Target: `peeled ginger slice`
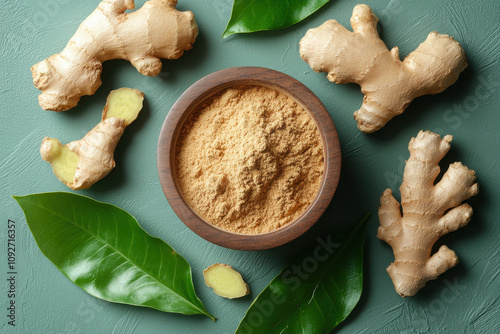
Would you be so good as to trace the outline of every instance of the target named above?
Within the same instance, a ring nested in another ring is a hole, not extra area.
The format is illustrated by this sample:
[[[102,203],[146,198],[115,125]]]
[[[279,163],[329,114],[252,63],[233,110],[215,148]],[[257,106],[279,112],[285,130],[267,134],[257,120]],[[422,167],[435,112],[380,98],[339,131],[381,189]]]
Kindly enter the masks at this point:
[[[103,120],[114,117],[118,118],[125,119],[124,127],[126,127],[136,119],[143,106],[144,94],[140,90],[128,88],[121,88],[111,92],[108,96],[106,105],[103,112]]]
[[[217,263],[204,270],[203,273],[206,285],[212,288],[215,294],[229,299],[238,298],[248,295],[250,292],[248,285],[244,281],[240,273],[234,270],[230,265]]]

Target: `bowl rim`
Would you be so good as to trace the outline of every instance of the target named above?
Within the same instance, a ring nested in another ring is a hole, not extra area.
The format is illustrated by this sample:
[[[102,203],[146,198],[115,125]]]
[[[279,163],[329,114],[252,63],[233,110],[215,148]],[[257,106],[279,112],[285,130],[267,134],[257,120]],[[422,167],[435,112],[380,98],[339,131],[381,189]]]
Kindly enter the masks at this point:
[[[197,234],[206,240],[223,247],[240,250],[261,250],[277,247],[296,239],[312,227],[324,212],[331,201],[338,185],[341,166],[341,153],[337,132],[332,119],[326,108],[315,94],[302,83],[288,75],[278,71],[262,67],[246,66],[241,66],[220,70],[203,77],[190,86],[177,100],[166,117],[160,132],[157,149],[157,166],[162,189],[171,207],[184,224]],[[323,178],[315,198],[298,218],[278,229],[265,233],[253,234],[240,234],[221,229],[209,223],[199,216],[184,199],[175,177],[175,152],[178,134],[184,122],[197,106],[211,96],[230,86],[251,85],[262,86],[274,89],[289,96],[302,105],[315,122],[322,139],[324,159],[324,169]]]

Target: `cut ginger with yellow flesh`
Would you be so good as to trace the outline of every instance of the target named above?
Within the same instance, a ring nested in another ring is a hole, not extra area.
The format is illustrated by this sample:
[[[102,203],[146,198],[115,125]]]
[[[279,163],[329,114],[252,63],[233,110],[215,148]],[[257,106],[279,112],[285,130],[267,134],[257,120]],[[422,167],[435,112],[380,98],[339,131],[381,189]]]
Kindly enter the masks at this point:
[[[250,292],[248,285],[244,281],[241,275],[230,266],[226,264],[222,264],[218,263],[211,266],[204,270],[203,273],[206,285],[212,288],[215,294],[230,299],[239,298],[248,295]]]
[[[127,88],[123,88],[112,91],[109,95],[103,111],[102,121],[80,140],[63,145],[56,139],[45,137],[42,143],[40,151],[42,158],[51,163],[54,173],[59,180],[73,190],[84,189],[88,188],[103,178],[115,167],[114,150],[126,127],[136,119],[143,106],[144,94],[139,90]]]
[[[410,157],[405,166],[403,181],[400,188],[402,213],[399,202],[394,198],[390,189],[385,190],[380,199],[381,205],[378,212],[380,224],[378,231],[378,237],[389,244],[393,249],[395,260],[387,269],[397,292],[402,296],[413,296],[430,280],[435,279],[444,272],[458,264],[458,258],[454,251],[443,244],[435,254],[431,255],[433,246],[440,237],[466,225],[470,220],[473,212],[471,206],[462,202],[478,194],[475,172],[458,162],[451,164],[439,183],[433,184],[440,171],[438,163],[448,153],[452,136],[448,135],[442,139],[438,134],[420,131],[416,138],[412,138],[409,144]]]
[[[360,130],[367,133],[379,130],[392,118],[402,113],[415,98],[424,95],[440,93],[456,82],[460,74],[467,66],[465,53],[460,44],[448,35],[431,32],[425,41],[421,44],[402,61],[400,60],[398,46],[389,51],[379,36],[377,30],[378,18],[368,5],[356,5],[351,18],[352,32],[334,20],[328,20],[319,27],[309,30],[300,42],[300,56],[315,72],[328,72],[327,79],[338,84],[353,83],[359,84],[364,97],[361,107],[353,114]]]

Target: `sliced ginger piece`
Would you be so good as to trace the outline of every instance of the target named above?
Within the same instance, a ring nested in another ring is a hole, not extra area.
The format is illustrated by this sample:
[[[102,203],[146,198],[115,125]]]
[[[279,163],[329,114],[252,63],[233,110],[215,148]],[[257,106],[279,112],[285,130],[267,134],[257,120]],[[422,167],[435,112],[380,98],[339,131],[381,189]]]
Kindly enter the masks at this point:
[[[136,119],[143,106],[144,94],[140,91],[136,89],[125,88],[121,88],[111,92],[108,96],[106,106],[104,107],[102,120],[104,120],[113,117],[125,119],[124,127],[126,127]]]
[[[80,140],[63,145],[56,139],[45,137],[42,143],[40,151],[42,158],[51,163],[54,173],[59,180],[73,190],[84,189],[88,188],[103,178],[115,167],[114,152],[116,146],[124,131],[125,127],[135,120],[142,107],[144,95],[139,89],[121,88],[110,93],[103,111],[103,120]]]
[[[239,298],[248,295],[250,292],[248,285],[244,281],[240,273],[233,269],[230,265],[217,263],[204,270],[203,273],[206,285],[212,288],[215,294],[230,299]]]

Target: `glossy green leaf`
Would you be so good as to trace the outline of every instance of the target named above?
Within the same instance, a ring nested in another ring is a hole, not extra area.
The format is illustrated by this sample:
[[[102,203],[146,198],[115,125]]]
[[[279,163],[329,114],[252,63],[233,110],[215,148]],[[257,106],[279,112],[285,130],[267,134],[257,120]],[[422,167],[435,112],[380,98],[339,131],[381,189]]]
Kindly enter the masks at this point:
[[[14,197],[24,212],[29,227],[42,253],[68,278],[91,295],[108,301],[154,308],[161,311],[188,314],[202,314],[214,319],[207,311],[195,293],[189,264],[167,244],[160,239],[152,237],[141,228],[135,218],[122,209],[106,203],[99,202],[84,196],[62,192],[53,192]]]
[[[284,28],[292,25],[301,21],[312,14],[330,0],[250,0],[234,0],[231,17],[223,34],[224,38],[235,33],[247,33],[265,30],[272,30]]]
[[[261,333],[271,334],[276,333],[328,333],[348,316],[359,301],[362,292],[363,278],[363,260],[364,224],[369,217],[368,214],[337,249],[330,236],[325,238],[321,237],[317,239],[318,243],[314,248],[288,265],[261,293],[252,304],[236,330],[236,334]]]

